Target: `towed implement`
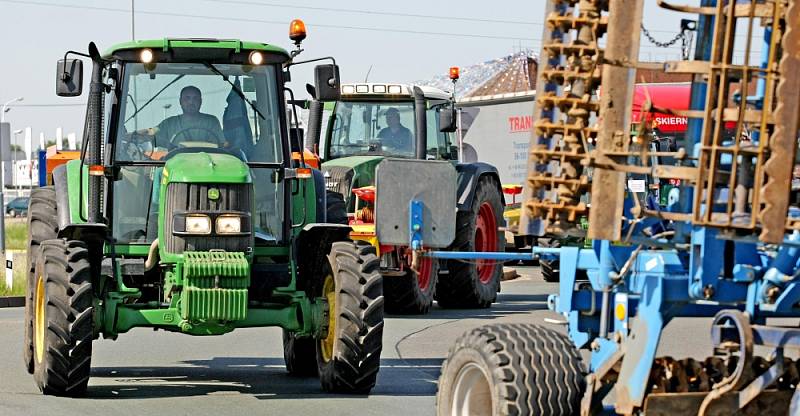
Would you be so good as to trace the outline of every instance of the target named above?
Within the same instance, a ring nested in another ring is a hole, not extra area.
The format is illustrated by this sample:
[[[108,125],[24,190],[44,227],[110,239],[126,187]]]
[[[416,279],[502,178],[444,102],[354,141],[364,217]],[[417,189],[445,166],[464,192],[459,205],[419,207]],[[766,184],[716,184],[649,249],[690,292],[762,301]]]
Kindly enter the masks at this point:
[[[326,392],[368,393],[375,384],[382,346],[383,298],[379,262],[371,246],[348,239],[349,226],[328,223],[324,188],[320,170],[293,167],[284,93],[304,32],[292,32],[298,50],[291,53],[268,44],[235,40],[197,39],[145,40],[116,45],[102,55],[92,43],[87,54],[70,51],[58,64],[57,93],[63,97],[81,94],[83,61],[69,55],[88,57],[92,66],[83,155],[53,170],[53,185],[33,190],[29,218],[29,269],[24,352],[26,366],[43,393],[76,397],[87,392],[93,343],[99,336],[113,339],[135,327],[146,327],[198,336],[221,335],[242,327],[282,327],[286,369],[294,375],[318,375]],[[335,64],[317,66],[316,95],[333,100],[338,96],[338,69]],[[169,116],[163,103],[170,103],[181,112]]]
[[[800,415],[800,379],[795,356],[800,347],[798,326],[774,318],[800,317],[800,209],[795,182],[800,128],[800,48],[800,4],[797,0],[701,1],[699,8],[658,2],[664,8],[698,15],[698,39],[693,61],[665,63],[666,71],[694,74],[689,108],[658,108],[648,99],[642,104],[643,112],[688,118],[686,137],[676,150],[654,146],[652,117],[640,117],[640,125],[632,136],[630,111],[634,104],[634,70],[638,64],[643,1],[590,1],[550,0],[547,5],[543,55],[548,58],[541,70],[528,182],[530,197],[524,203],[533,234],[571,232],[586,215],[591,247],[534,248],[532,252],[560,255],[560,292],[549,297],[548,308],[563,315],[568,333],[534,323],[489,325],[469,331],[456,342],[443,366],[436,403],[440,415],[497,414],[565,415],[569,414],[726,415]],[[702,318],[709,324],[713,352],[701,359],[656,355],[665,328],[674,318]],[[666,208],[647,201],[646,190],[627,181],[639,175],[680,185],[671,191]],[[733,50],[751,50],[759,42],[761,58],[754,62],[751,53],[735,58]],[[596,116],[600,121],[596,128],[587,121]],[[583,270],[589,281],[576,278]]]

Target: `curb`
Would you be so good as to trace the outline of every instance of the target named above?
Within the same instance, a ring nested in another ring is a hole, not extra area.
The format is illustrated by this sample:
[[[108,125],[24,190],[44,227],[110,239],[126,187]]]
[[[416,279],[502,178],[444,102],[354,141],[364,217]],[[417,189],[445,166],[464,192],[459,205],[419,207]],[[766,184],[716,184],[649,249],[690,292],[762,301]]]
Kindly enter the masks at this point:
[[[0,308],[17,307],[23,307],[25,304],[25,296],[11,296],[9,297],[0,297]]]

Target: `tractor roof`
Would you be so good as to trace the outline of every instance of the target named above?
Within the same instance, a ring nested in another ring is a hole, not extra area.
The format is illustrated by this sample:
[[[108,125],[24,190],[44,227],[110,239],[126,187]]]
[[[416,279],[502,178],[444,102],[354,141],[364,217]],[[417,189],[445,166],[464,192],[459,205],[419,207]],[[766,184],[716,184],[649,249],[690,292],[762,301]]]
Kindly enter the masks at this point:
[[[413,98],[413,88],[418,85],[394,83],[346,83],[341,86],[342,101],[369,100],[378,100],[387,98],[392,99],[398,99]],[[422,91],[426,99],[439,99],[446,100],[450,98],[451,94],[435,87],[425,86],[418,86]]]
[[[289,56],[285,49],[269,44],[258,42],[252,42],[233,39],[191,38],[176,39],[170,38],[163,39],[143,40],[131,41],[114,45],[103,53],[103,58],[109,59],[119,52],[127,50],[149,48],[155,51],[167,52],[173,49],[191,48],[204,49],[230,49],[236,52],[240,52],[244,50],[257,50],[269,53],[285,55],[287,60]]]

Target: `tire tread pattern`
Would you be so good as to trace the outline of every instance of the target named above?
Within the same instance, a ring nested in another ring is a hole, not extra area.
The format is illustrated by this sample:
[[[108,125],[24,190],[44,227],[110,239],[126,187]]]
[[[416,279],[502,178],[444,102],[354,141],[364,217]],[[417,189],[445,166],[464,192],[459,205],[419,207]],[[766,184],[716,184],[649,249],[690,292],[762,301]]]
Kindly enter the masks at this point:
[[[94,295],[92,288],[88,248],[83,242],[60,239],[53,239],[42,242],[37,268],[45,280],[45,320],[44,361],[35,365],[34,377],[41,391],[46,394],[72,397],[85,395],[90,374],[93,333]]]
[[[443,363],[437,396],[437,411],[439,415],[452,415],[452,396],[456,388],[454,384],[460,369],[468,361],[481,367],[490,378],[489,382],[493,398],[493,415],[526,415],[557,416],[578,414],[585,383],[581,357],[577,350],[567,337],[551,329],[532,324],[493,324],[474,329],[459,337]],[[479,357],[478,362],[469,357]]]
[[[335,342],[332,359],[326,363],[321,357],[321,351],[317,352],[320,381],[325,392],[367,394],[375,385],[379,368],[384,324],[384,302],[382,278],[379,272],[379,261],[375,253],[374,247],[364,242],[341,241],[333,243],[328,258],[336,283],[336,310],[329,313],[336,313],[335,338]]]

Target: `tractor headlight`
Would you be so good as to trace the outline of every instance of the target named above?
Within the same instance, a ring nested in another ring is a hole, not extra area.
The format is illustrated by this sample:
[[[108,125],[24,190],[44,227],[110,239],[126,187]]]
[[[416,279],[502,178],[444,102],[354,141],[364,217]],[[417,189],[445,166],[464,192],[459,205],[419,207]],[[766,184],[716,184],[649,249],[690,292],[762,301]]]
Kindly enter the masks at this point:
[[[185,221],[185,232],[191,234],[211,234],[211,220],[209,216],[205,215],[187,215]]]
[[[216,218],[215,230],[217,234],[234,234],[241,233],[241,217],[237,216],[220,216]]]

